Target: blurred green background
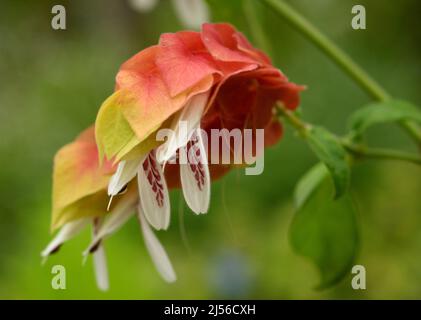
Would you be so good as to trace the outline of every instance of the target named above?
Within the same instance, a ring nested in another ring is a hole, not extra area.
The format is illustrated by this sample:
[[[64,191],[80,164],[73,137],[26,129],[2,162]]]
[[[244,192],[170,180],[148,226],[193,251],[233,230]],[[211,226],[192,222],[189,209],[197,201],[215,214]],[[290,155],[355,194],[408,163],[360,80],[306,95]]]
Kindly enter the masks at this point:
[[[106,242],[111,288],[106,294],[96,289],[91,260],[83,268],[81,253],[90,240],[88,230],[65,246],[42,267],[39,253],[49,240],[52,159],[57,149],[72,140],[79,132],[93,123],[100,104],[113,91],[115,75],[121,63],[140,50],[155,43],[162,32],[174,32],[183,28],[168,0],[162,0],[153,11],[143,14],[133,10],[126,1],[107,0],[41,1],[2,0],[0,9],[0,299],[81,299],[85,298],[140,299],[266,298],[271,299],[320,298],[421,298],[421,170],[414,165],[394,162],[365,162],[353,168],[352,191],[359,208],[358,219],[361,235],[360,251],[356,263],[364,265],[367,271],[367,290],[358,292],[351,288],[351,274],[335,287],[322,291],[313,290],[319,279],[317,269],[307,260],[295,254],[288,243],[287,232],[293,215],[292,194],[295,182],[317,160],[288,126],[283,140],[265,153],[265,170],[261,176],[245,176],[242,170],[234,171],[213,185],[210,212],[205,216],[195,216],[179,202],[180,192],[172,191],[172,223],[169,231],[158,233],[176,269],[178,280],[175,284],[166,284],[157,274],[145,249],[135,218]],[[417,0],[386,1],[382,0],[295,0],[289,2],[343,48],[393,95],[421,104],[421,2]],[[263,27],[271,43],[273,62],[295,82],[309,87],[302,95],[302,113],[308,121],[323,125],[340,134],[345,133],[347,115],[371,100],[366,94],[310,43],[266,7],[258,2],[257,7],[264,21]],[[213,21],[229,21],[251,38],[239,1],[212,0]],[[393,146],[414,151],[409,140],[396,126],[381,126],[370,130],[370,143],[382,146]],[[67,8],[67,31],[54,31],[51,27],[51,6],[62,3]],[[367,11],[367,30],[354,31],[351,27],[351,9],[354,4],[364,4]],[[67,290],[51,289],[51,266],[63,264],[67,271]],[[181,238],[179,212],[183,212],[187,242]]]

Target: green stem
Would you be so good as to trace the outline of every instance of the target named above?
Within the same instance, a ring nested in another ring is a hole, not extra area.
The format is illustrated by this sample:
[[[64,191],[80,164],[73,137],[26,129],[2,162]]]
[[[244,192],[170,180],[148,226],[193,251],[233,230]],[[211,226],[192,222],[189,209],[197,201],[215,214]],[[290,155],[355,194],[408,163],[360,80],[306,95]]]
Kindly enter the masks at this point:
[[[338,142],[350,153],[355,156],[360,158],[373,159],[380,159],[399,160],[413,163],[421,165],[421,158],[417,155],[412,154],[400,151],[394,150],[375,148],[369,148],[363,145],[356,144],[346,139],[341,139],[338,137],[336,137]],[[300,118],[292,111],[287,109],[280,103],[278,103],[277,114],[279,116],[281,116],[287,120],[300,134],[303,138],[307,137],[312,127],[311,124],[304,121]]]
[[[417,156],[417,155],[395,150],[384,149],[380,148],[368,148],[364,146],[360,145],[352,144],[348,142],[342,142],[342,144],[346,150],[354,155],[354,156],[359,157],[375,159],[384,159],[397,160],[409,162],[416,164],[421,165],[421,157]]]
[[[308,135],[308,133],[312,126],[309,123],[305,122],[296,115],[296,113],[286,108],[282,103],[278,102],[277,105],[276,112],[277,110],[277,116],[279,117],[283,117],[297,130],[300,135],[304,138]]]
[[[275,10],[294,27],[303,34],[322,50],[326,54],[330,57],[376,100],[384,101],[390,98],[386,91],[360,67],[343,51],[338,47],[313,25],[284,1],[274,0],[264,0],[271,8]]]
[[[281,16],[291,25],[311,41],[336,63],[340,67],[349,75],[354,79],[356,83],[376,100],[381,101],[386,101],[390,99],[389,94],[372,78],[342,50],[338,47],[305,18],[285,2],[282,0],[263,0],[267,5]],[[418,125],[412,122],[402,122],[402,125],[415,140],[419,143],[421,143],[421,130]]]

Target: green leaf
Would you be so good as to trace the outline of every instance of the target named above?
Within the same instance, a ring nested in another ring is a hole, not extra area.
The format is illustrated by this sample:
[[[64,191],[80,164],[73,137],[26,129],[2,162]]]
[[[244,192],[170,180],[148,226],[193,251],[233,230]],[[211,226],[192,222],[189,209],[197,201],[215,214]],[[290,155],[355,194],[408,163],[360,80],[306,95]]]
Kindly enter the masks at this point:
[[[338,141],[335,136],[328,131],[321,127],[311,127],[308,133],[307,140],[311,148],[318,157],[326,166],[331,174],[335,188],[335,197],[336,199],[342,196],[348,189],[350,178],[350,167],[347,160],[347,154],[345,150]]]
[[[310,259],[318,268],[321,276],[321,280],[317,288],[322,289],[332,286],[342,279],[350,270],[354,262],[358,248],[358,231],[355,210],[349,194],[337,200],[333,200],[329,197],[332,191],[332,185],[329,179],[326,178],[314,191],[300,209],[295,214],[290,230],[290,242],[295,252]]]
[[[370,127],[377,124],[391,122],[396,122],[408,120],[412,120],[421,123],[421,110],[409,102],[396,100],[392,100],[390,101],[370,104],[358,110],[351,116],[349,124],[350,129],[354,137],[360,136],[364,132]]]
[[[301,178],[297,184],[294,193],[294,204],[297,209],[301,207],[307,200],[327,176],[329,173],[324,163],[320,162],[308,170]]]

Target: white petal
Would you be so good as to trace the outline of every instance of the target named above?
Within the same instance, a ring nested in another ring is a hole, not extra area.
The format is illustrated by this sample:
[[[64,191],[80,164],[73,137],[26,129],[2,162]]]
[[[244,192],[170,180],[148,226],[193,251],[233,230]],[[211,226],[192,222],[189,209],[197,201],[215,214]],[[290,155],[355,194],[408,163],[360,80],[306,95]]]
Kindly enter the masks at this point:
[[[103,246],[100,242],[94,254],[94,262],[93,260],[94,267],[94,271],[97,284],[99,289],[104,291],[108,290],[109,286],[108,273],[105,251]],[[95,237],[101,227],[104,220],[103,218],[93,218],[93,229],[92,236]]]
[[[100,245],[93,255],[93,260],[96,280],[98,288],[103,291],[107,291],[109,288],[109,280],[107,264],[106,260],[105,251],[103,245]]]
[[[69,240],[78,234],[85,226],[91,222],[91,219],[87,218],[83,218],[68,223],[63,226],[52,241],[48,244],[46,248],[42,251],[41,256],[45,258],[52,253],[58,249],[64,242]]]
[[[110,195],[117,194],[119,190],[117,191],[115,191],[117,185],[119,181],[125,166],[125,161],[120,161],[117,167],[117,169],[116,171],[110,179],[108,186],[108,195]]]
[[[156,5],[158,0],[129,0],[129,3],[132,8],[137,11],[142,12],[147,12],[152,10]]]
[[[210,199],[210,178],[207,158],[200,129],[197,129],[184,149],[185,149],[189,163],[185,164],[180,164],[180,175],[183,193],[185,199],[191,210],[197,214],[204,213],[208,211]]]
[[[118,230],[122,225],[126,223],[131,216],[135,214],[136,211],[135,206],[138,199],[138,195],[135,191],[127,194],[124,199],[121,199],[120,201],[102,224],[98,229],[93,238],[88,248],[84,251],[83,255],[85,256],[92,252],[101,240],[105,238]]]
[[[198,94],[192,97],[179,114],[173,121],[170,128],[172,131],[166,142],[161,145],[157,150],[157,158],[160,163],[164,163],[174,156],[178,149],[186,145],[194,131],[199,125],[206,105],[208,101],[209,91],[207,92]]]
[[[157,161],[155,156],[155,152],[151,151],[139,168],[138,173],[138,186],[140,198],[140,202],[147,219],[152,226],[157,229],[168,229],[170,218],[170,206],[168,190],[161,166]]]
[[[204,0],[173,0],[174,6],[179,19],[182,21],[185,26],[190,28],[199,29],[203,23],[208,22],[210,18],[209,15],[209,10]]]
[[[118,194],[136,175],[139,166],[143,159],[142,157],[141,159],[137,159],[133,160],[125,161],[124,160],[119,162],[117,169],[113,176],[111,178],[108,187],[108,196],[114,196]]]
[[[147,222],[140,206],[139,205],[139,209],[138,214],[145,243],[146,247],[157,270],[165,281],[170,282],[176,281],[176,276],[173,268],[171,263],[165,250],[155,235]]]

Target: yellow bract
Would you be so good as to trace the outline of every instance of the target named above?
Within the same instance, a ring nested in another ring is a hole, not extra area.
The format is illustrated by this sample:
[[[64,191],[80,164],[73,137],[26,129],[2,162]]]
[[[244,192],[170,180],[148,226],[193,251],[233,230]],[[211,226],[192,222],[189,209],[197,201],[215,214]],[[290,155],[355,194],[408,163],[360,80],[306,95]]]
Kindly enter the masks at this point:
[[[61,227],[66,223],[80,218],[89,217],[97,217],[105,215],[107,213],[106,206],[107,208],[108,198],[109,198],[105,190],[103,190],[91,195],[90,195],[78,200],[67,206],[52,213],[53,215],[51,229],[54,230]]]
[[[135,101],[127,92],[120,90],[111,95],[102,105],[98,113],[95,126],[95,136],[101,161],[105,155],[106,159],[111,159],[119,153],[121,158],[124,154],[120,152],[124,149],[128,152],[133,147],[140,142],[135,135],[129,124],[125,118],[121,110],[121,107],[129,108],[131,104],[135,104]]]

